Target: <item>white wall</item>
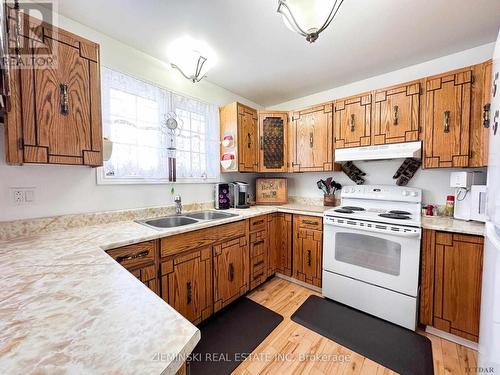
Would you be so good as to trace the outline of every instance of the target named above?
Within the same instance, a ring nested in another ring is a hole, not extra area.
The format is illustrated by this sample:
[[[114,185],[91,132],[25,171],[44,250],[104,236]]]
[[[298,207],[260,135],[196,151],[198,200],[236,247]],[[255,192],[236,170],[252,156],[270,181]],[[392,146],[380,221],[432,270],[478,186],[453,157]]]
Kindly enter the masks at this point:
[[[3,125],[0,127],[0,221],[56,215],[172,204],[173,198],[170,192],[172,185],[129,185],[97,186],[95,170],[87,167],[31,165],[17,166],[7,166],[5,161]],[[167,64],[67,18],[59,16],[59,26],[96,42],[101,45],[101,65],[127,73],[170,89],[218,105],[223,105],[234,101],[238,101],[258,109],[259,105],[205,80],[193,85]],[[186,203],[212,200],[213,184],[175,184],[174,187]],[[28,206],[16,206],[12,201],[11,187],[36,187],[35,195],[36,203]]]

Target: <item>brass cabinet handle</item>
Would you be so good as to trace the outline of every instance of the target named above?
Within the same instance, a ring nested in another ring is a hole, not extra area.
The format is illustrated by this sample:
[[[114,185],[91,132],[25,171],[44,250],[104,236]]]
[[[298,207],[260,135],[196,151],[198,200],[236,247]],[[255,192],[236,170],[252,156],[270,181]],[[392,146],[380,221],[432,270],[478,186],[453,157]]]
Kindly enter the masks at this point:
[[[351,132],[354,132],[355,130],[355,115],[353,114],[351,114],[350,119],[350,128]]]
[[[314,133],[312,132],[310,132],[309,138],[310,148],[313,148],[314,144]]]
[[[263,272],[259,273],[260,274],[254,276],[253,279],[254,280],[256,280],[263,276],[265,274]]]
[[[248,148],[251,148],[251,142],[252,144],[251,138],[251,134],[249,133],[247,133],[247,135],[248,145],[247,143]]]
[[[318,222],[313,221],[309,220],[302,220],[303,225],[304,224],[313,225],[318,225]]]
[[[231,262],[229,265],[229,271],[228,278],[231,283],[234,279],[234,266]]]
[[[120,256],[117,257],[116,260],[118,263],[122,263],[122,262],[135,259],[142,258],[148,255],[150,253],[147,250],[142,252],[130,255]]]
[[[450,111],[445,111],[444,114],[444,131],[445,133],[449,133],[450,129],[450,115],[451,115]]]
[[[187,300],[187,304],[190,304],[192,301],[192,285],[191,281],[188,281],[186,285],[187,289],[186,290],[187,294],[186,298]]]
[[[393,125],[398,125],[398,118],[399,112],[399,108],[396,104],[393,108]]]
[[[253,246],[259,245],[265,242],[264,240],[261,240],[257,241],[253,243],[255,245]]]
[[[263,150],[263,136],[260,136],[260,149]]]
[[[254,264],[254,267],[257,267],[265,263],[264,262],[263,260],[261,261],[260,261]]]
[[[495,98],[497,91],[497,82],[499,78],[499,72],[496,72],[495,74],[493,83],[492,88],[492,97]]]
[[[264,223],[264,220],[261,220],[253,222],[253,225],[258,225]]]
[[[483,110],[483,127],[485,128],[489,128],[490,126],[490,112],[491,104],[487,103],[489,104],[484,105]]]
[[[69,102],[68,89],[68,85],[66,84],[60,84],[60,96],[61,100],[60,109],[61,114],[66,115],[70,114],[69,113]]]
[[[311,266],[312,262],[312,254],[311,250],[307,250],[307,265],[310,266]]]

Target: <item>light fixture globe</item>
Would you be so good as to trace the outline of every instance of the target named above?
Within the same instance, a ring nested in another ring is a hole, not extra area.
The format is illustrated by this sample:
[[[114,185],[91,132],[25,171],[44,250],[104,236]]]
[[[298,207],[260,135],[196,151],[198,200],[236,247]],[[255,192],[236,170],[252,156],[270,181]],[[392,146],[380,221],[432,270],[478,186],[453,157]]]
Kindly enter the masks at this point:
[[[213,67],[216,61],[215,53],[213,51],[207,44],[189,37],[182,37],[171,43],[167,51],[168,57],[172,67],[177,70],[187,79],[195,83],[200,81],[205,77],[207,72]]]
[[[326,29],[333,20],[344,0],[278,0],[278,7],[277,12],[281,14],[285,25],[292,30],[305,37],[311,43],[317,39],[320,33]]]

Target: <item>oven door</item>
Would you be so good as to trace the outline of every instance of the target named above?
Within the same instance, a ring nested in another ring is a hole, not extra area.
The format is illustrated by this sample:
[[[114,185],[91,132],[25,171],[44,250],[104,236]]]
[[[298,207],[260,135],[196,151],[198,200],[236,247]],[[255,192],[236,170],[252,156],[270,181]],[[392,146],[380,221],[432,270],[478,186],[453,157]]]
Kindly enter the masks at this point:
[[[325,218],[324,227],[323,268],[328,271],[411,296],[416,298],[418,289],[421,228],[411,228],[387,224],[379,224],[353,220],[349,220],[350,224],[344,220],[340,220],[343,224],[334,223],[334,219]]]

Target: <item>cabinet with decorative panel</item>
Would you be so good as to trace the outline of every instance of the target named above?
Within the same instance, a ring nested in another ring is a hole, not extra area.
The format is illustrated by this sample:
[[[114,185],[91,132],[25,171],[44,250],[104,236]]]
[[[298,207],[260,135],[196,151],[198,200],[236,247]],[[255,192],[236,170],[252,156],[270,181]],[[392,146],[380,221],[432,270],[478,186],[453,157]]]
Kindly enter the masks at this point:
[[[282,213],[269,214],[269,225],[268,229],[269,233],[269,254],[268,252],[269,260],[269,276],[275,273],[279,273],[288,276],[292,276],[292,214]]]
[[[417,141],[419,140],[420,126],[420,106],[421,84],[420,80],[390,87],[384,89],[376,90],[373,95],[373,122],[372,136],[373,144],[377,145]]]
[[[99,45],[62,29],[30,17],[23,12],[19,16],[21,26],[19,38],[20,50],[23,61],[46,61],[50,58],[54,62],[40,66],[33,64],[32,68],[12,66],[8,77],[12,95],[8,98],[8,109],[5,115],[6,159],[8,163],[19,164],[25,163],[66,164],[96,166],[102,165],[102,127],[100,89]],[[13,38],[16,27],[16,10],[9,8],[8,21],[10,34]]]
[[[433,326],[438,329],[474,341],[478,341],[481,297],[482,275],[482,266],[484,239],[480,236],[435,231],[426,229],[423,236],[423,246],[421,270],[420,320],[421,324]]]
[[[371,145],[372,103],[372,95],[367,93],[346,98],[336,100],[334,104],[334,148],[344,148],[366,146]]]
[[[259,111],[259,172],[288,172],[288,113],[284,112],[263,112]]]
[[[256,110],[239,103],[232,103],[220,108],[220,126],[221,146],[220,150],[221,158],[227,161],[231,161],[227,167],[221,166],[221,172],[257,172],[259,165],[258,124],[258,116]]]
[[[149,241],[130,245],[114,249],[108,250],[105,252],[136,277],[155,293],[160,295],[160,285],[158,275],[158,266],[159,262],[158,245],[158,241]]]
[[[269,249],[268,226],[268,218],[266,214],[249,219],[250,226],[249,243],[250,248],[249,252],[250,258],[250,289],[254,289],[261,284],[266,281],[269,273]]]
[[[322,226],[322,218],[309,216],[293,215],[293,277],[306,283],[319,287],[322,285],[322,239],[323,235]]]
[[[333,134],[332,104],[328,103],[293,112],[289,140],[289,148],[291,163],[291,171],[296,172],[319,171],[331,171],[333,167],[333,144],[332,140]]]

